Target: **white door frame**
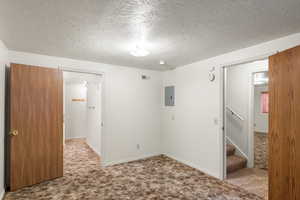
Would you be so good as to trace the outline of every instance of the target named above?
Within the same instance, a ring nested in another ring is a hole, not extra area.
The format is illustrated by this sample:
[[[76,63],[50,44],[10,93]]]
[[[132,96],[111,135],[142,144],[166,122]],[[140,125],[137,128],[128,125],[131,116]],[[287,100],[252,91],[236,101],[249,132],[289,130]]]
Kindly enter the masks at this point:
[[[255,132],[254,127],[254,121],[255,121],[254,117],[254,112],[255,104],[254,106],[255,101],[254,96],[255,89],[254,78],[254,74],[259,73],[266,72],[268,71],[256,71],[258,72],[253,72],[251,75],[251,81],[249,85],[249,89],[250,93],[249,98],[249,136],[248,146],[249,148],[249,161],[248,167],[253,168],[254,166],[254,161],[255,157],[254,152],[255,147],[254,140],[254,136]]]
[[[254,72],[250,74],[249,89],[249,94],[248,113],[248,119],[249,123],[248,128],[248,149],[249,155],[248,162],[247,164],[249,168],[253,168],[254,166],[254,86],[254,74],[258,72]]]
[[[225,108],[226,102],[226,85],[227,81],[226,66],[224,66],[220,68],[220,72],[221,96],[221,117],[222,121],[221,134],[221,143],[220,141],[221,149],[221,154],[220,152],[221,158],[221,180],[225,180],[227,176],[227,171],[226,173],[227,167],[227,161],[226,156],[227,158],[226,145],[226,130],[225,132],[226,124],[226,112]]]
[[[270,52],[270,53],[259,56],[241,61],[235,62],[231,64],[221,65],[220,70],[220,92],[221,108],[221,112],[220,110],[222,120],[220,133],[222,141],[220,143],[220,151],[221,159],[220,164],[221,180],[225,180],[227,176],[226,168],[226,156],[227,158],[226,151],[226,106],[225,108],[226,102],[226,81],[227,77],[226,72],[226,68],[232,67],[238,65],[254,62],[256,61],[268,59],[271,56],[279,52],[277,51],[273,52]],[[252,118],[253,114],[252,112],[250,117],[249,115],[248,121],[249,125],[249,133],[252,133],[248,135],[251,137],[252,134],[252,136],[248,141],[252,143],[248,145],[249,148],[251,148],[250,145],[253,147],[253,123],[253,119]],[[250,94],[249,101],[253,101],[253,86],[252,88],[253,80],[253,74],[251,74],[250,90],[249,92]],[[251,160],[253,164],[254,162],[254,152],[253,148],[252,148],[252,154],[250,150],[250,153],[252,157],[252,158],[249,157],[250,162],[248,165],[249,168],[251,165]],[[252,105],[252,107],[249,106],[248,110],[249,108],[253,113],[253,107],[253,103],[248,104]]]
[[[105,130],[104,126],[105,122],[105,100],[104,96],[105,92],[105,86],[104,86],[106,81],[105,80],[105,74],[103,71],[97,70],[87,70],[75,68],[65,67],[60,67],[58,68],[64,72],[71,72],[80,73],[97,75],[102,77],[101,86],[101,117],[102,123],[101,130],[101,134],[100,138],[101,138],[100,144],[101,144],[100,150],[101,160],[100,164],[101,166],[105,166],[105,162],[106,155],[104,149],[105,151]]]

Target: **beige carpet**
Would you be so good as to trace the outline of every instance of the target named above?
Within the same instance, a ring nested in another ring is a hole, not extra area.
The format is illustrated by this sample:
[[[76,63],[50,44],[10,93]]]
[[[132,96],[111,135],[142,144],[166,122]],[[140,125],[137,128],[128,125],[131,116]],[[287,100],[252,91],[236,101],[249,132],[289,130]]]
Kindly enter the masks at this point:
[[[236,186],[220,181],[192,168],[178,162],[165,156],[159,156],[137,161],[113,166],[105,168],[101,168],[99,164],[99,159],[95,153],[85,144],[84,140],[73,140],[66,143],[64,163],[64,177],[29,187],[7,194],[5,198],[7,200],[17,199],[28,200],[72,200],[78,199],[82,200],[86,199],[93,200],[141,200],[145,199],[160,200],[240,200],[260,200],[263,199]]]
[[[254,135],[254,147],[255,145],[254,152],[255,157],[254,162],[255,168],[264,169],[268,170],[268,135],[267,133],[263,133],[255,132]]]
[[[232,184],[239,186],[245,189],[250,192],[254,193],[262,197],[266,200],[268,199],[268,172],[265,170],[254,168],[246,168],[238,171],[234,173],[229,174],[227,178],[227,181]]]

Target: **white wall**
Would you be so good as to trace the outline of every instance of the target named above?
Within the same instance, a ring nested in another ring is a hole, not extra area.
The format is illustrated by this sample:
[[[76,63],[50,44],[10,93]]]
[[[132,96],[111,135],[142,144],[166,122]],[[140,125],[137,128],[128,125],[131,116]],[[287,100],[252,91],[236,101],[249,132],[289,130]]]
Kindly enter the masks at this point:
[[[254,120],[255,126],[254,130],[257,132],[268,133],[268,114],[266,113],[262,113],[261,110],[261,93],[263,92],[267,92],[268,90],[268,86],[266,85],[257,85],[256,87],[255,85],[254,96]]]
[[[239,114],[244,120],[240,120],[229,112],[226,112],[226,130],[227,136],[233,144],[237,146],[240,151],[248,158],[250,157],[249,141],[250,137],[249,128],[250,102],[252,78],[254,72],[268,71],[268,60],[264,60],[262,61],[258,61],[245,64],[238,65],[231,67],[227,68],[226,101],[227,106],[235,112]]]
[[[163,150],[166,154],[186,163],[207,173],[216,177],[223,178],[223,151],[222,144],[223,140],[222,127],[222,99],[221,93],[222,89],[220,68],[222,66],[247,60],[252,60],[258,57],[293,47],[300,44],[300,34],[296,34],[286,37],[229,53],[191,64],[178,68],[172,71],[164,72],[164,86],[174,84],[175,86],[175,108],[167,108],[163,107],[163,139],[162,144]],[[212,67],[216,67],[216,81],[210,82],[208,78],[208,74]],[[175,119],[172,121],[172,114],[174,114]]]
[[[219,78],[217,78],[215,82],[208,82],[208,67],[182,67],[173,71],[165,72],[164,75],[164,86],[175,85],[175,107],[165,107],[163,115],[163,143],[164,153],[171,157],[197,168],[207,173],[218,176],[220,153],[219,146],[220,139],[218,134],[219,130],[219,126],[213,121],[219,118],[220,103],[219,88]]]
[[[0,198],[1,200],[4,194],[4,111],[5,93],[5,87],[4,89],[5,81],[5,65],[8,64],[8,51],[7,49],[1,40],[0,41],[0,148],[1,146],[0,151]]]
[[[101,125],[102,119],[101,113],[102,115],[102,103],[101,99],[102,95],[101,93],[102,87],[100,80],[98,82],[92,81],[88,82],[87,87],[87,136],[86,140],[88,144],[97,154],[101,156],[101,141],[102,129]]]
[[[300,34],[295,34],[290,36],[226,54],[184,66],[171,71],[163,72],[163,86],[175,84],[175,107],[171,108],[162,106],[162,79],[161,72],[150,71],[83,61],[18,52],[9,51],[9,60],[13,62],[51,67],[64,66],[92,70],[99,70],[105,72],[104,91],[104,128],[102,154],[104,163],[111,164],[157,154],[163,152],[168,155],[216,177],[223,178],[223,149],[221,145],[223,141],[222,128],[222,91],[220,67],[226,65],[259,57],[292,47],[300,44]],[[216,80],[211,83],[208,78],[208,72],[215,66]],[[141,80],[140,74],[151,75],[151,80]],[[137,150],[137,143],[141,146],[141,150]],[[161,111],[164,115],[161,121]],[[162,126],[162,135],[159,134]]]
[[[65,86],[65,120],[65,139],[80,138],[86,138],[87,136],[87,88],[85,84],[83,83],[66,83]],[[86,101],[73,101],[73,99],[83,99]]]
[[[60,66],[91,71],[104,72],[103,107],[103,120],[104,124],[102,137],[103,143],[101,154],[102,158],[102,163],[106,165],[122,162],[159,154],[161,153],[160,147],[161,129],[161,93],[162,79],[161,72],[155,71],[116,66],[99,63],[76,60],[57,57],[53,57],[21,52],[9,51],[9,59],[11,62],[49,67],[56,67]],[[151,77],[149,80],[141,80],[142,73]],[[138,143],[141,149],[136,148]]]

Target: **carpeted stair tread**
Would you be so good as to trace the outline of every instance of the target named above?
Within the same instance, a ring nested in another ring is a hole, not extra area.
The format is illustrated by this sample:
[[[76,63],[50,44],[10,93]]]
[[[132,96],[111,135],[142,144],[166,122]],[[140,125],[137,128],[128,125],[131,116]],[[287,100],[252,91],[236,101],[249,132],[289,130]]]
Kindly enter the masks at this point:
[[[231,173],[244,168],[247,166],[247,159],[241,156],[236,155],[232,155],[227,157],[227,173]]]
[[[227,156],[230,156],[235,154],[235,150],[236,150],[234,146],[230,144],[227,144],[226,146],[226,150]]]

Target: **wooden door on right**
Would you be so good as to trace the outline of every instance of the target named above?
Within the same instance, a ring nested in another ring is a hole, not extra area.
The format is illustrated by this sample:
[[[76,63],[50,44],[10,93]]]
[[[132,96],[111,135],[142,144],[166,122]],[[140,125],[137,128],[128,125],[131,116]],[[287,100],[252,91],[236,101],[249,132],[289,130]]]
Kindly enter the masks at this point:
[[[269,58],[269,108],[269,200],[300,200],[300,46],[296,47],[274,55]]]

